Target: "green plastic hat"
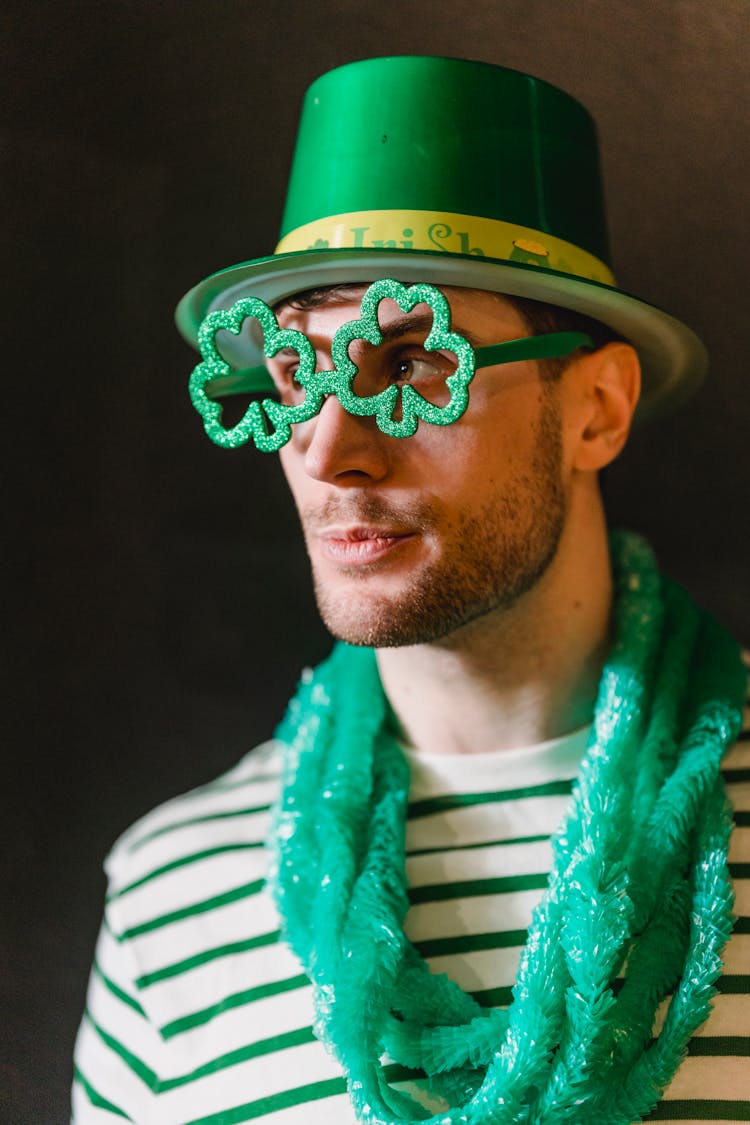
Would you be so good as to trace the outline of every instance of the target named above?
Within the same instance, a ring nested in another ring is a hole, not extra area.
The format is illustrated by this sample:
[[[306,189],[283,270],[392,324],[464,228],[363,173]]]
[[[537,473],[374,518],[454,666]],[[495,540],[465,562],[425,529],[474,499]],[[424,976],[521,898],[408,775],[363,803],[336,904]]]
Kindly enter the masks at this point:
[[[305,98],[280,240],[272,256],[229,267],[207,278],[186,294],[176,310],[177,325],[193,346],[204,315],[252,294],[270,304],[311,287],[373,281],[386,276],[400,281],[471,287],[540,300],[581,312],[608,325],[636,346],[644,369],[644,389],[638,417],[654,414],[691,392],[706,372],[707,358],[703,345],[690,329],[665,312],[618,289],[610,267],[595,125],[578,101],[545,82],[513,70],[455,58],[393,57],[354,62],[325,74],[310,87]],[[248,324],[224,348],[228,362],[242,368],[264,361]]]

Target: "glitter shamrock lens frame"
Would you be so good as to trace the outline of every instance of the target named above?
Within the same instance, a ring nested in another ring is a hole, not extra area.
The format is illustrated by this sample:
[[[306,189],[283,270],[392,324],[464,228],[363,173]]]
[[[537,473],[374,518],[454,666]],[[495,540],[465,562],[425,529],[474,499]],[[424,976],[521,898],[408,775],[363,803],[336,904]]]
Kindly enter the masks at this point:
[[[380,431],[389,437],[412,437],[420,422],[445,426],[461,418],[468,405],[470,384],[478,369],[510,362],[562,358],[583,346],[594,347],[590,336],[574,332],[549,333],[476,348],[450,327],[450,305],[440,290],[424,282],[407,286],[388,278],[370,284],[362,297],[359,318],[340,325],[331,342],[332,369],[317,372],[315,348],[305,334],[295,329],[280,329],[274,311],[258,297],[241,298],[231,308],[210,312],[199,327],[198,344],[202,359],[188,380],[191,402],[202,418],[208,438],[223,448],[236,448],[252,441],[261,452],[276,452],[292,438],[292,425],[310,420],[319,412],[325,398],[333,394],[350,415],[374,418]],[[399,344],[395,353],[383,347],[384,333],[377,316],[381,301],[392,299],[405,315],[420,305],[428,306],[433,322],[422,344]],[[220,354],[216,335],[225,331],[238,337],[246,320],[257,320],[268,365],[236,370]],[[221,399],[233,395],[266,393],[266,397],[252,400],[235,426],[223,426]],[[350,354],[354,343],[359,343],[356,362]]]

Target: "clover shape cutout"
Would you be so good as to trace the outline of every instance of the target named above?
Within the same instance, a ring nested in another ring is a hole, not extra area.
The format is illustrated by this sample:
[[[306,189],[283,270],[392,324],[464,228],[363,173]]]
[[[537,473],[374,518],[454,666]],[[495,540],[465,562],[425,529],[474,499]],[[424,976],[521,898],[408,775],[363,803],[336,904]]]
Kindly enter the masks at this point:
[[[338,379],[336,394],[345,410],[354,415],[365,416],[374,415],[379,429],[388,436],[409,437],[415,433],[419,420],[436,425],[447,425],[461,417],[468,404],[468,389],[475,372],[475,356],[473,348],[465,338],[450,329],[450,305],[441,291],[425,282],[406,286],[392,279],[382,279],[369,286],[362,298],[360,318],[340,326],[332,341],[332,360]],[[411,385],[392,385],[375,395],[359,396],[353,391],[353,382],[359,369],[349,355],[349,347],[354,340],[360,339],[375,345],[383,342],[377,314],[380,302],[388,298],[394,300],[404,314],[412,311],[416,305],[425,303],[433,312],[433,323],[423,345],[427,351],[445,349],[455,353],[458,363],[457,368],[445,380],[451,396],[447,404],[440,406],[428,401]],[[400,420],[393,417],[400,394],[402,413]]]
[[[276,452],[291,438],[291,424],[307,420],[318,412],[323,394],[312,384],[316,361],[314,349],[306,336],[295,329],[280,329],[274,311],[258,297],[240,298],[230,309],[216,310],[205,317],[198,331],[198,345],[203,360],[194,368],[189,380],[189,392],[192,404],[202,417],[206,433],[214,443],[224,448],[236,448],[252,440],[258,449],[265,452]],[[220,356],[216,344],[216,334],[222,329],[238,335],[247,318],[256,318],[262,330],[264,355],[270,359],[285,347],[299,354],[299,367],[294,377],[305,388],[305,398],[301,403],[290,405],[280,403],[270,398],[251,402],[241,420],[230,429],[221,424],[222,405],[206,394],[206,384],[233,373],[230,364]]]

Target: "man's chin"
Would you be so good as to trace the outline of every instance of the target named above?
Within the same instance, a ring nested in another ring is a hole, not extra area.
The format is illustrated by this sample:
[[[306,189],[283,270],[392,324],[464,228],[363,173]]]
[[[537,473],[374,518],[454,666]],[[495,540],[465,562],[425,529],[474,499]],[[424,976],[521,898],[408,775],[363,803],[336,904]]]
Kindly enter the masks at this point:
[[[434,598],[435,584],[427,583],[423,589],[412,586],[406,594],[402,590],[399,596],[367,596],[361,591],[336,598],[332,590],[316,585],[316,592],[319,611],[324,624],[334,637],[351,645],[378,648],[411,646],[438,642],[480,617],[498,608],[497,598],[487,599]]]
[[[415,606],[413,597],[405,602],[403,598],[391,598],[382,594],[375,596],[362,590],[343,592],[316,584],[316,594],[320,615],[326,627],[334,637],[351,645],[379,648],[418,644],[434,638],[434,628],[429,628],[423,614],[419,612],[419,597]]]
[[[343,623],[338,620],[328,620],[323,616],[324,623],[334,638],[356,647],[369,647],[377,649],[411,646],[428,643],[437,639],[432,635],[428,635],[423,632],[407,629],[398,621],[391,623],[380,621],[371,623],[363,622],[351,623],[347,622]]]

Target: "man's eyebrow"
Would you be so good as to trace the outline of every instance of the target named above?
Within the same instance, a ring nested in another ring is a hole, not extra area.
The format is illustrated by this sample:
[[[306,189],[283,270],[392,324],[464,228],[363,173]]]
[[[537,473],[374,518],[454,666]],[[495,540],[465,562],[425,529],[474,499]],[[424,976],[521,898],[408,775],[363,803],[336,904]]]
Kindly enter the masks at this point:
[[[427,334],[433,325],[433,316],[428,313],[419,313],[414,315],[408,314],[391,321],[386,325],[380,327],[383,343],[389,343],[411,333],[416,332]],[[464,329],[457,325],[452,325],[451,330],[464,338],[474,347],[479,347],[478,338],[468,330]]]

